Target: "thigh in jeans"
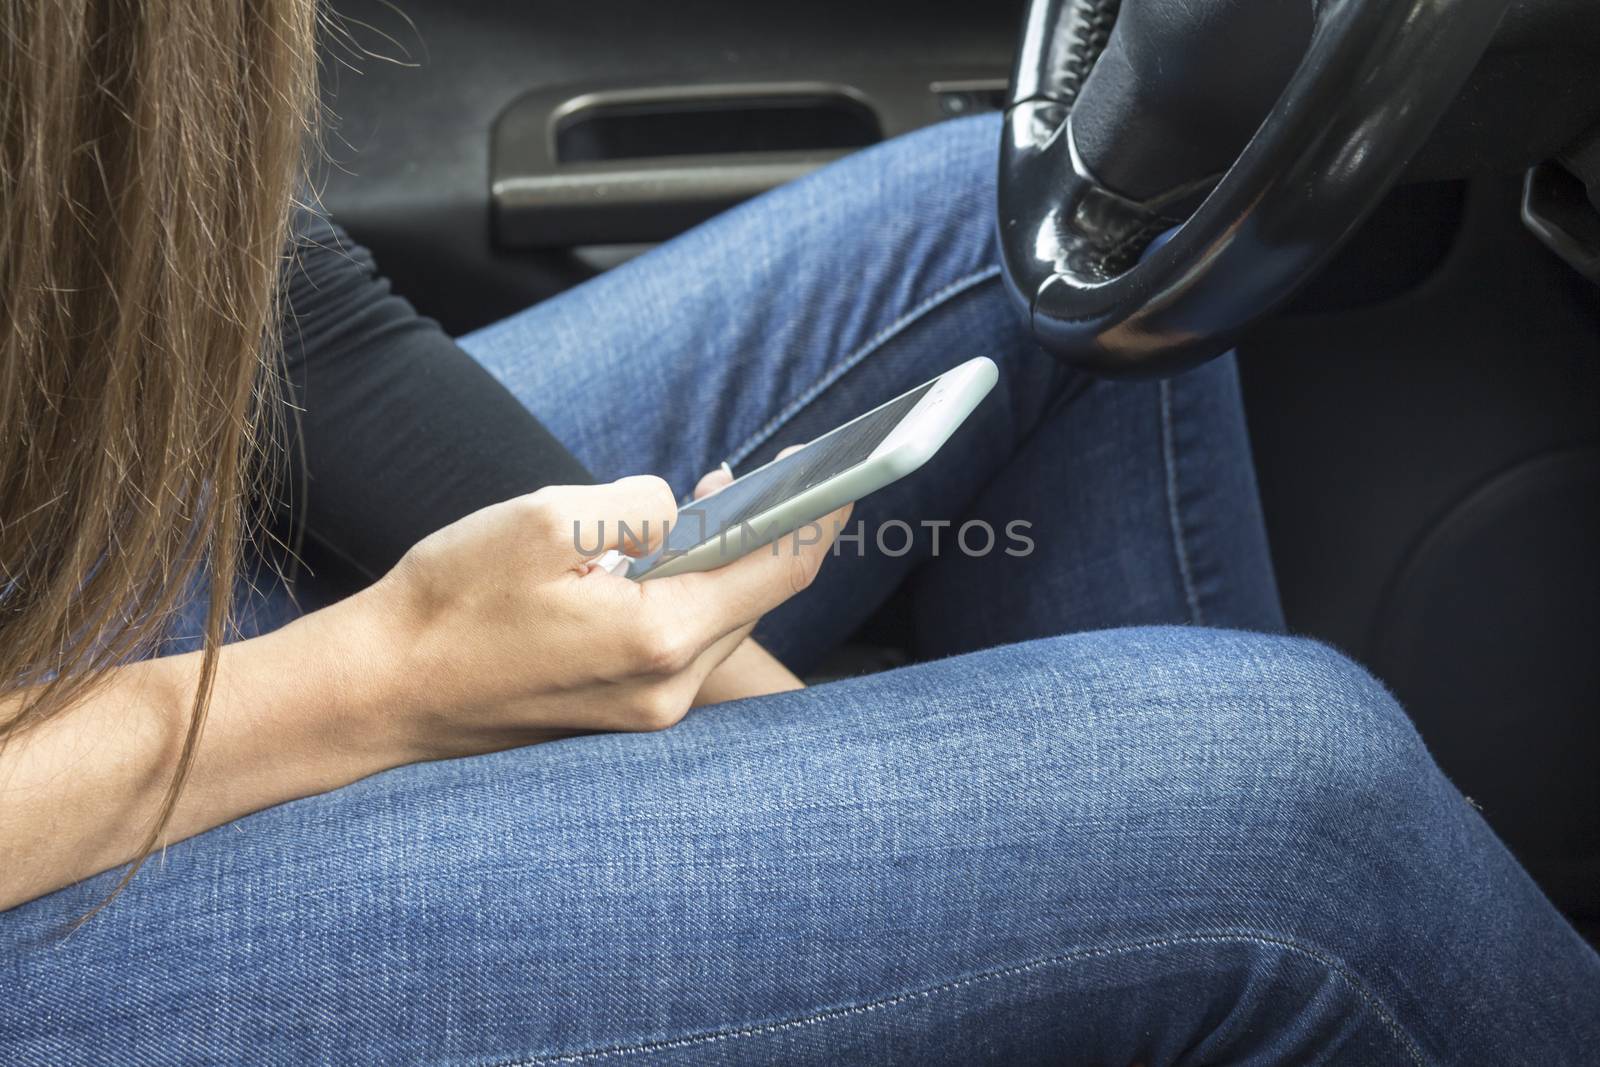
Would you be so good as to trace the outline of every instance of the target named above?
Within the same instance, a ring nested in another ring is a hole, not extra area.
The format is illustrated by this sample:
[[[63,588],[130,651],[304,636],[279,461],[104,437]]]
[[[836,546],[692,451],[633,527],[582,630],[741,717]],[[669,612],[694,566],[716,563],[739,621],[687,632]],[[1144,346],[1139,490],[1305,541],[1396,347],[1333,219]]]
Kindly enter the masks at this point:
[[[111,1058],[130,1063],[745,1063],[1318,1062],[1332,1050],[1346,1063],[1578,1062],[1600,1019],[1600,965],[1435,767],[1394,701],[1357,667],[1309,641],[1185,628],[1114,631],[1037,641],[804,691],[705,709],[662,734],[592,736],[465,760],[402,767],[336,792],[279,806],[170,848],[107,910],[66,939],[54,936],[110,887],[109,874],[0,916],[0,1059],[23,1066]]]
[[[1169,385],[1087,382],[1037,350],[1001,286],[993,243],[993,151],[997,128],[992,117],[946,123],[858,155],[750,203],[621,268],[461,341],[601,478],[643,472],[663,474],[683,494],[700,474],[727,458],[740,468],[766,461],[784,444],[805,441],[978,352],[1001,364],[1001,384],[930,466],[864,501],[855,514],[864,538],[844,545],[812,589],[765,620],[757,636],[798,669],[807,669],[917,572],[915,653],[926,656],[1098,626],[1197,621],[1270,629],[1279,625],[1231,362],[1214,363]],[[1018,519],[1028,524],[1037,552],[1020,559],[1004,554],[999,540],[983,560],[954,559],[925,568],[937,545],[946,556],[961,556],[960,527],[977,518],[999,532]],[[246,632],[294,614],[296,606],[272,584],[245,612]],[[905,528],[917,535],[902,551]]]
[[[1002,382],[963,441],[946,448],[937,469],[885,503],[915,518],[951,517],[1001,463],[1073,375],[1034,347],[1001,290],[993,240],[993,154],[999,124],[991,117],[943,124],[871,149],[750,202],[625,265],[459,341],[602,479],[644,472],[663,476],[684,496],[701,475],[726,460],[739,469],[763,462],[785,444],[803,442],[979,353],[1002,364]],[[827,634],[843,634],[894,587],[916,561],[879,559],[847,567],[848,596],[811,595],[835,604]],[[279,596],[271,611],[250,617],[281,617]]]
[[[767,618],[756,635],[797,670],[809,669],[831,645],[853,631],[935,553],[959,554],[956,532],[976,517],[1002,532],[1013,519],[1028,522],[1041,552],[1020,560],[993,548],[987,561],[938,563],[917,587],[916,653],[932,655],[1098,626],[1201,621],[1264,629],[1280,627],[1231,360],[1205,368],[1171,385],[1087,382],[1038,350],[1002,287],[994,245],[993,180],[997,124],[992,116],[951,122],[884,144],[745,205],[639,259],[461,342],[601,477],[657,472],[683,495],[701,474],[726,459],[738,468],[768,460],[785,444],[803,442],[977,353],[992,356],[1002,368],[998,389],[928,467],[857,506],[862,541],[843,544],[814,587]],[[988,610],[972,610],[999,583],[1024,595],[988,599]],[[890,524],[904,524],[917,536],[903,552],[904,534]]]
[[[924,471],[872,497],[856,513],[860,522],[952,520],[1029,432],[1053,397],[1068,389],[1076,376],[1036,349],[1002,289],[993,237],[995,121],[993,116],[946,123],[868,150],[727,213],[661,248],[509,320],[462,338],[460,342],[510,389],[600,478],[643,472],[662,475],[683,496],[702,474],[726,460],[738,471],[767,461],[784,445],[806,441],[977,354],[989,355],[1001,365],[1000,385],[963,430]],[[855,629],[926,555],[925,548],[902,554],[878,553],[869,534],[866,554],[844,553],[828,564],[818,585],[765,623],[757,635],[792,666],[805,670],[832,644]]]

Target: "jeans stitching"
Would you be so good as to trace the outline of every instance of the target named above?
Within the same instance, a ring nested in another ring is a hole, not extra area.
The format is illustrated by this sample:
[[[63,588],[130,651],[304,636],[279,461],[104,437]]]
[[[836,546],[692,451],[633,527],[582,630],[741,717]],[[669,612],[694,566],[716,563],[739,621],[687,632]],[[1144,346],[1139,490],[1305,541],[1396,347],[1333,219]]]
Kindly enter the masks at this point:
[[[999,275],[1000,265],[993,265],[983,270],[966,276],[944,287],[879,331],[827,372],[804,392],[759,429],[725,460],[731,465],[742,461],[768,440],[833,384],[889,341],[942,304],[978,285]]]
[[[1252,943],[1285,950],[1314,961],[1348,986],[1382,1021],[1391,1036],[1404,1048],[1412,1064],[1423,1065],[1421,1053],[1383,1002],[1365,986],[1359,977],[1325,954],[1285,937],[1241,931],[1220,931],[1084,949],[1038,958],[864,1003],[840,1007],[774,1023],[710,1031],[685,1037],[509,1061],[496,1061],[487,1067],[538,1067],[561,1064],[576,1064],[638,1053],[663,1052],[737,1039],[778,1033],[878,1011],[990,981],[1022,975],[1055,965],[1115,957],[1155,949],[1204,944]]]
[[[1184,532],[1179,499],[1175,438],[1172,415],[1172,393],[1170,380],[1164,378],[1159,384],[1159,391],[1162,431],[1162,445],[1169,519],[1179,574],[1193,625],[1204,625],[1204,616],[1193,578],[1191,563]]]

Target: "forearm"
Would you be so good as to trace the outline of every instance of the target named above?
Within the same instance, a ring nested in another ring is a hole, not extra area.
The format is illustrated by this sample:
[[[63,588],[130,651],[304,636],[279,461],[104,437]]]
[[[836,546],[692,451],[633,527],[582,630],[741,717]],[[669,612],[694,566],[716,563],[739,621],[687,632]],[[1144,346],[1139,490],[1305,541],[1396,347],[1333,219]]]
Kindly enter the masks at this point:
[[[161,843],[175,842],[267,806],[333,789],[415,757],[396,703],[404,698],[392,635],[384,633],[381,586],[324,611],[313,613],[274,633],[223,648],[214,694],[192,773]],[[201,663],[199,653],[140,662],[117,669],[78,706],[13,739],[0,756],[0,910],[134,858],[160,808],[183,743]]]
[[[265,807],[328,791],[399,764],[531,744],[578,732],[663,729],[679,720],[696,694],[706,703],[797,687],[800,682],[751,641],[723,652],[763,614],[797,592],[795,561],[757,552],[718,570],[639,584],[591,569],[571,545],[574,516],[616,515],[642,529],[645,515],[672,515],[672,493],[660,479],[636,478],[594,487],[563,487],[485,508],[419,543],[393,572],[357,595],[275,632],[222,649],[210,709],[186,786],[157,846],[178,841]],[[161,807],[183,747],[202,659],[193,654],[131,664],[114,670],[77,705],[9,739],[0,756],[0,907],[8,908],[136,857]],[[828,546],[819,542],[801,562],[805,585],[821,564]]]

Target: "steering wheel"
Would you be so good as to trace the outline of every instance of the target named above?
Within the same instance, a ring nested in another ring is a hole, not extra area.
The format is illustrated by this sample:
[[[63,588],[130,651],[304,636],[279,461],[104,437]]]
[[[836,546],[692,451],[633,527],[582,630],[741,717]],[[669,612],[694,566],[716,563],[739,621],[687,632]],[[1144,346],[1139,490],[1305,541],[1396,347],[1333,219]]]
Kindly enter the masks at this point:
[[[1030,317],[1035,337],[1047,350],[1078,365],[1106,374],[1167,374],[1226,352],[1243,328],[1281,302],[1322,264],[1383,196],[1442,115],[1494,34],[1508,0],[1032,0],[1023,31],[1001,145],[998,196],[1000,246],[1008,288]]]

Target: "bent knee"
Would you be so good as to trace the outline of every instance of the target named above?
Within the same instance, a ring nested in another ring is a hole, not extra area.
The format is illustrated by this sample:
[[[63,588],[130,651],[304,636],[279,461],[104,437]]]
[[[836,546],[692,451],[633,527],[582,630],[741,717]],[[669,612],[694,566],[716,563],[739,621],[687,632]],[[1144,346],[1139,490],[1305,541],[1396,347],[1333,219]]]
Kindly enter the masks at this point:
[[[1333,907],[1354,914],[1416,886],[1390,872],[1438,868],[1438,827],[1461,826],[1462,799],[1438,771],[1400,706],[1371,675],[1332,649],[1310,640],[1196,628],[1150,628],[1068,636],[1014,646],[977,676],[998,693],[983,720],[1004,765],[1015,768],[1005,802],[1016,805],[1062,857],[1056,872],[1072,898],[1105,912],[1109,928],[1139,920],[1198,929],[1244,927],[1316,933]],[[1129,917],[1118,887],[1141,886],[1139,916]]]
[[[1004,683],[1026,692],[1035,730],[1064,740],[1060,770],[1080,783],[1086,773],[1104,786],[1101,800],[1129,808],[1177,812],[1218,832],[1269,831],[1279,838],[1306,838],[1401,818],[1420,790],[1438,791],[1442,779],[1403,709],[1369,672],[1326,645],[1302,638],[1188,627],[1156,627],[1064,636],[1015,646]]]

